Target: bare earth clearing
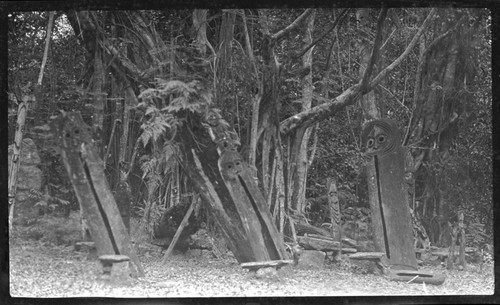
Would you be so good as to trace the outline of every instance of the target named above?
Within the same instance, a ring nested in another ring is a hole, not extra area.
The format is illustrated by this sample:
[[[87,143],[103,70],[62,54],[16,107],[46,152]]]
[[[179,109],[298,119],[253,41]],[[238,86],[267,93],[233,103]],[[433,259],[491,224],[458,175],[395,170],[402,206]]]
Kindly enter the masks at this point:
[[[301,270],[293,268],[282,268],[276,280],[257,279],[239,266],[236,260],[230,256],[224,258],[216,259],[209,255],[198,256],[172,255],[165,267],[160,264],[162,253],[158,251],[149,252],[141,257],[146,274],[145,278],[134,279],[132,285],[119,287],[97,279],[101,271],[99,261],[86,261],[86,253],[74,251],[72,246],[56,246],[34,241],[21,241],[17,240],[10,243],[10,292],[12,297],[142,297],[160,298],[171,297],[295,296],[393,295],[488,295],[494,293],[494,277],[492,265],[486,265],[481,273],[478,266],[469,265],[467,271],[449,271],[442,267],[422,268],[422,270],[437,271],[446,274],[447,278],[444,284],[440,286],[391,282],[382,276],[357,274],[347,271],[338,264],[326,265],[323,270]]]

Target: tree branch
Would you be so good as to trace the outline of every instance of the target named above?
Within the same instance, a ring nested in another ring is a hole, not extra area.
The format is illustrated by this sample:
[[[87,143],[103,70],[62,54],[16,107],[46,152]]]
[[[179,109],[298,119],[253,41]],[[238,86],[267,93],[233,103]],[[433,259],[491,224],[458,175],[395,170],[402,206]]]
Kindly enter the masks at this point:
[[[380,87],[390,94],[397,102],[398,103],[405,109],[407,113],[411,113],[410,109],[405,105],[404,104],[401,100],[398,99],[396,95],[387,88],[385,86],[381,85],[380,86]]]
[[[244,10],[241,10],[241,14],[243,21],[244,32],[245,40],[246,50],[254,71],[256,79],[258,79],[258,72],[253,52],[252,47],[250,40],[246,16]]]
[[[139,38],[143,41],[144,45],[152,51],[153,50],[158,47],[155,41],[155,40],[152,36],[147,30],[147,26],[140,12],[141,11],[126,11],[125,13],[128,18],[130,19],[131,23],[131,24],[139,33]]]
[[[46,40],[44,53],[40,70],[39,77],[37,82],[37,86],[41,86],[42,85],[42,81],[47,60],[49,48],[52,32],[55,11],[51,11],[49,14],[49,20],[47,25],[46,36]]]
[[[306,9],[298,18],[285,28],[279,31],[271,36],[271,40],[277,41],[284,37],[284,36],[288,34],[293,30],[297,28],[309,15],[311,12],[312,14],[312,9]]]
[[[327,35],[336,28],[339,23],[347,16],[347,13],[352,9],[348,8],[342,11],[337,19],[336,19],[331,27],[319,37],[305,48],[302,51],[293,57],[298,58],[302,56],[311,48],[315,45]]]
[[[108,43],[106,42],[108,41],[99,41],[100,44],[104,51],[106,51],[108,54],[113,56],[113,59],[118,61],[125,70],[125,71],[131,75],[137,77],[135,78],[139,78],[142,76],[142,72],[137,68],[135,64],[131,62],[127,57],[121,56],[120,52],[112,45]]]
[[[433,49],[435,45],[450,34],[457,26],[460,22],[464,15],[463,13],[462,15],[460,15],[456,22],[445,32],[434,39],[425,50],[423,55],[425,56],[429,51]]]
[[[357,84],[346,89],[343,93],[336,97],[333,101],[316,106],[307,111],[304,111],[286,119],[280,124],[280,131],[282,135],[286,135],[297,128],[308,127],[314,123],[329,117],[333,113],[345,107],[346,106],[354,104],[357,98],[361,95],[359,85]]]
[[[314,123],[328,117],[333,113],[347,106],[354,104],[357,98],[363,94],[360,89],[360,84],[357,84],[350,87],[330,102],[322,104],[288,118],[281,122],[280,127],[280,131],[282,135],[285,135],[297,128],[308,127]],[[368,92],[377,86],[383,79],[391,71],[403,61],[409,54],[423,32],[428,26],[432,17],[436,14],[436,9],[433,8],[412,40],[406,49],[396,60],[377,75],[374,80],[372,80],[363,92]]]
[[[380,48],[381,51],[385,49],[388,45],[388,43],[392,37],[393,35],[397,30],[398,29],[394,29],[386,40],[382,45]]]
[[[371,90],[377,86],[387,75],[390,72],[400,64],[409,54],[416,44],[419,38],[424,31],[429,25],[432,18],[436,12],[436,8],[433,8],[412,40],[403,53],[393,62],[378,74],[370,83],[367,89],[367,91]]]

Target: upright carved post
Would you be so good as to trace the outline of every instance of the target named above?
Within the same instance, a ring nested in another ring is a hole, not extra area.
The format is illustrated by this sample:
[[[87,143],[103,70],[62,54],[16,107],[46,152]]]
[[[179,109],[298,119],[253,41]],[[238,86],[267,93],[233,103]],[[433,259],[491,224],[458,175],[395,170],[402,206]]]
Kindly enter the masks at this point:
[[[368,122],[362,131],[362,141],[367,159],[367,171],[369,200],[372,212],[371,216],[375,234],[375,250],[386,253],[386,263],[394,269],[403,270],[417,270],[417,264],[413,242],[412,225],[405,185],[405,155],[400,139],[400,134],[395,121],[385,119]]]

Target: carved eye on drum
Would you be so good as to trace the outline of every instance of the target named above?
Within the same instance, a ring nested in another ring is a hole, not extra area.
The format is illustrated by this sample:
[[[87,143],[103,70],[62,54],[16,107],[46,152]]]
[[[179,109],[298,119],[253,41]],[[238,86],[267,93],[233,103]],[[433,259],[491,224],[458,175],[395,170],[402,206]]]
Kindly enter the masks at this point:
[[[362,141],[365,154],[370,155],[384,155],[391,152],[400,145],[400,135],[397,126],[396,122],[388,119],[384,119],[382,120],[376,120],[368,122],[363,130],[362,137]]]

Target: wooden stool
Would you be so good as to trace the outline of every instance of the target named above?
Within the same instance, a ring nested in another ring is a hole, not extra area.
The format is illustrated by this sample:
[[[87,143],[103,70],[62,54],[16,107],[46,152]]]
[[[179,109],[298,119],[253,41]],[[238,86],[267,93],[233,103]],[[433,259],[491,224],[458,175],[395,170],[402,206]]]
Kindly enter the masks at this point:
[[[384,274],[392,281],[403,281],[409,283],[420,283],[425,282],[426,284],[441,285],[446,279],[445,275],[441,274],[426,272],[425,271],[411,270],[391,269],[390,266],[384,266]],[[377,263],[381,263],[381,259],[385,254],[381,252],[362,252],[349,255],[349,258],[355,260],[366,260],[373,261]]]
[[[110,278],[115,281],[126,281],[130,279],[130,273],[129,264],[130,258],[125,255],[118,255],[115,254],[111,255],[103,255],[99,257],[103,270],[103,278]]]
[[[78,251],[87,252],[87,260],[95,260],[97,257],[97,250],[93,241],[82,241],[80,242],[76,242],[74,246],[75,251]]]
[[[241,267],[247,269],[251,272],[255,272],[255,276],[258,278],[276,279],[277,275],[277,270],[284,266],[293,264],[294,260],[274,260],[270,261],[249,262],[240,264]]]

